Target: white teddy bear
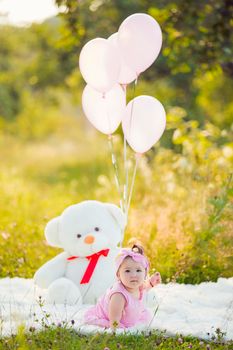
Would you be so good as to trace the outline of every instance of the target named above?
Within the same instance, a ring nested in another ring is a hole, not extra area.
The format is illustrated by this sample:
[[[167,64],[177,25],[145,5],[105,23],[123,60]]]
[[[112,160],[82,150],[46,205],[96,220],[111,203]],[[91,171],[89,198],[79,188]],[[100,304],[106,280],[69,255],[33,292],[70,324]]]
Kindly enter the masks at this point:
[[[69,206],[60,216],[53,219],[48,223],[45,229],[45,235],[49,244],[55,247],[59,247],[65,250],[46,263],[35,273],[34,278],[35,284],[41,288],[47,289],[47,297],[46,301],[49,303],[64,303],[72,305],[74,304],[89,303],[94,304],[97,300],[115,280],[115,258],[119,251],[118,245],[123,239],[123,235],[126,222],[126,217],[119,207],[113,204],[97,202],[92,200]]]

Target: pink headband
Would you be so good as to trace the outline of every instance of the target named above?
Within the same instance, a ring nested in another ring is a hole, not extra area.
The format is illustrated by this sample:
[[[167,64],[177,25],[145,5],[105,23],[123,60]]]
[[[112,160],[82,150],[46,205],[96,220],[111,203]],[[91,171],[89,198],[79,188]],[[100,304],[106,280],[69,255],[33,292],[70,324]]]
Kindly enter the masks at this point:
[[[119,268],[123,261],[126,257],[130,257],[135,261],[139,263],[140,263],[147,271],[149,267],[149,263],[147,258],[143,255],[139,253],[135,252],[130,249],[123,248],[119,254],[116,258],[116,270],[117,272]]]

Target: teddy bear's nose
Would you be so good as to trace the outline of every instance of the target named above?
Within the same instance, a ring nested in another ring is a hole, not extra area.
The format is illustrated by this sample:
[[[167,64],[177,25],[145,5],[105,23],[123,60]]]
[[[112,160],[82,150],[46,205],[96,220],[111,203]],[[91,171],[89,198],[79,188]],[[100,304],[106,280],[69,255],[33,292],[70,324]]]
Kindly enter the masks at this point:
[[[77,234],[77,238],[81,238],[82,235],[81,234]]]
[[[85,237],[84,242],[88,244],[92,244],[93,243],[95,239],[92,235],[89,235]]]

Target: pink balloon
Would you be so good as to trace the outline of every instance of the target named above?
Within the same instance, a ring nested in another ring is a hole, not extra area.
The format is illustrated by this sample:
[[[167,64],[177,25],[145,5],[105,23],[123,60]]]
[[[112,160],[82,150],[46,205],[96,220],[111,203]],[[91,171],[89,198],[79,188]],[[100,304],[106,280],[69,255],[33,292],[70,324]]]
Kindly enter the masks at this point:
[[[111,89],[111,87],[117,83],[120,70],[120,59],[119,54],[116,48],[106,39],[101,38],[97,38],[92,40],[85,44],[81,51],[79,59],[79,65],[81,73],[85,81],[92,87],[100,92],[104,93]]]
[[[124,85],[126,85],[130,83],[136,79],[137,78],[137,74],[133,71],[131,67],[127,65],[120,51],[118,40],[118,33],[113,33],[108,39],[117,50],[119,54],[120,58],[120,73],[118,79],[118,83]]]
[[[166,114],[163,105],[155,98],[151,96],[142,95],[135,98],[129,102],[126,108],[125,113],[123,117],[122,124],[124,134],[128,143],[131,147],[136,153],[143,153],[147,151],[159,140],[163,133],[165,129],[166,123]]]
[[[118,38],[120,50],[127,65],[130,65],[137,75],[144,71],[154,62],[158,55],[160,51],[162,44],[162,33],[159,25],[155,19],[149,15],[142,13],[137,13],[128,17],[124,20],[120,26],[118,33]]]
[[[120,85],[116,84],[115,86],[104,95],[100,93],[87,84],[84,90],[82,97],[82,106],[85,114],[88,119],[94,126],[97,129],[103,133],[109,135],[113,133],[118,127],[121,122],[126,106],[126,95],[124,91]]]

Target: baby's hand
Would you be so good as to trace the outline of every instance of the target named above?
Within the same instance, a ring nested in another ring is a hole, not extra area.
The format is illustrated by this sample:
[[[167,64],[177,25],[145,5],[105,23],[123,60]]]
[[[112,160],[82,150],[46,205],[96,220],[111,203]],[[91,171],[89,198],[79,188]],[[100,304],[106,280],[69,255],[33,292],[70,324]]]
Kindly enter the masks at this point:
[[[149,281],[151,286],[154,287],[156,285],[161,283],[161,276],[159,272],[156,272],[155,274],[150,277]]]

